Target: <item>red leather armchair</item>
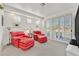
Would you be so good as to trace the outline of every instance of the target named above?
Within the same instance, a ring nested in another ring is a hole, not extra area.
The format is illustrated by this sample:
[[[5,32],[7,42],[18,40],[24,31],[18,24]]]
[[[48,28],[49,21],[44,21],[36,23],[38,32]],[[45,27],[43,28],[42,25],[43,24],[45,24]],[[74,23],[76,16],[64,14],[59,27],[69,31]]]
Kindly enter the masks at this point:
[[[34,41],[35,40],[41,43],[47,42],[47,38],[44,34],[43,35],[41,31],[34,31],[33,33],[34,37]]]

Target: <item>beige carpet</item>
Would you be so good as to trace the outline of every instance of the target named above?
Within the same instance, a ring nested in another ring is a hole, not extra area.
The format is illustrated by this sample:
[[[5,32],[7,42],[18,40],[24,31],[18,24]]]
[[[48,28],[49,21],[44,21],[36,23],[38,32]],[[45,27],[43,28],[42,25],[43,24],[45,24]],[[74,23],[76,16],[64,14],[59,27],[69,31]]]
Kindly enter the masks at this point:
[[[16,48],[10,45],[11,46],[6,46],[2,51],[1,55],[4,56],[65,56],[66,55],[66,51],[65,50],[67,45],[63,43],[52,40],[50,40],[46,43],[41,44],[37,42],[36,41],[34,47],[33,47],[30,49],[26,51],[21,50],[20,48]]]

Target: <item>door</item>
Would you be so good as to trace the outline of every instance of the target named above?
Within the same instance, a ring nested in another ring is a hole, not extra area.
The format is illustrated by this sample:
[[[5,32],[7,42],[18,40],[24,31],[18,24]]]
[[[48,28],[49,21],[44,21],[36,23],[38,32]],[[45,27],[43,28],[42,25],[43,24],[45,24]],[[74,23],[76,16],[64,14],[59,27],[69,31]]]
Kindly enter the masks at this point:
[[[48,37],[52,40],[59,40],[65,42],[69,42],[71,40],[72,36],[72,22],[71,15],[64,15],[66,16],[57,17],[59,18],[54,18],[47,20],[46,26],[46,30],[49,30],[49,32],[47,32],[48,36],[46,37]]]

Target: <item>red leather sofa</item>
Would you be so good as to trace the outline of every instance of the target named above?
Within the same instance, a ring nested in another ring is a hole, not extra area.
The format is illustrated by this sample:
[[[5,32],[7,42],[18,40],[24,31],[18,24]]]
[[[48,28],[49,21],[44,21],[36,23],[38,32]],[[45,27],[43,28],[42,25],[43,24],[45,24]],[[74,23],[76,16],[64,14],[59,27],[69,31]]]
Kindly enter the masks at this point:
[[[11,36],[11,44],[16,47],[19,48],[24,49],[22,50],[27,50],[27,49],[32,47],[33,45],[34,47],[34,40],[33,39],[28,36],[30,35],[25,35],[25,33],[23,32],[10,32]]]
[[[11,40],[11,44],[16,47],[19,48],[19,40],[21,40],[17,37],[12,37]]]
[[[34,40],[31,38],[29,38],[25,39],[27,38],[22,38],[22,40],[20,40],[19,44],[19,48],[23,49],[21,50],[26,50],[32,47],[33,45],[34,47]]]

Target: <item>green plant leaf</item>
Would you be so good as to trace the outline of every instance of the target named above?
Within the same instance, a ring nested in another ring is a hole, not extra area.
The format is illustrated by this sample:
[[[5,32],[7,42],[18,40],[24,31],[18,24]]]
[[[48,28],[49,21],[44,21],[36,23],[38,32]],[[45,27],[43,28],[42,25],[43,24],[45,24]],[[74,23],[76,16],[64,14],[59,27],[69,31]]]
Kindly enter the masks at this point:
[[[0,5],[0,9],[5,9],[1,6],[3,5]]]

